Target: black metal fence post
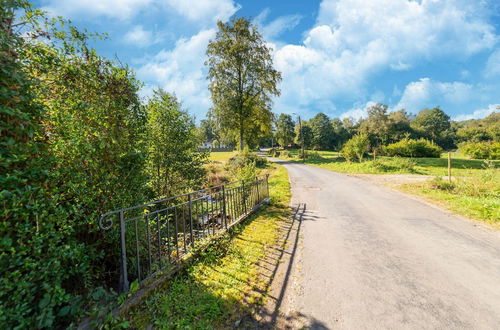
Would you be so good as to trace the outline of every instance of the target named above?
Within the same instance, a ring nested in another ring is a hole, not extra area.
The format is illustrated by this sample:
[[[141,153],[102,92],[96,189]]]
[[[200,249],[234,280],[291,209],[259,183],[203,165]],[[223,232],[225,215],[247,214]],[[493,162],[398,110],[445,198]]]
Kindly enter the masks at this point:
[[[227,230],[227,221],[226,204],[226,200],[225,185],[222,185],[222,193],[223,211],[223,217],[226,230]]]
[[[119,289],[121,292],[125,292],[129,290],[128,273],[127,265],[126,248],[126,226],[123,211],[120,211],[119,215],[120,219],[120,278]]]
[[[260,199],[259,184],[259,179],[260,178],[256,177],[256,188],[257,196],[256,200],[257,199],[255,204],[259,204],[261,200]]]
[[[247,208],[246,201],[247,203],[246,196],[245,186],[245,182],[243,179],[242,181],[242,198],[243,208],[244,214],[247,214]]]
[[[193,234],[193,228],[192,209],[192,199],[191,194],[188,194],[188,200],[189,214],[190,226],[190,230],[191,244],[194,249],[195,247],[195,240]]]

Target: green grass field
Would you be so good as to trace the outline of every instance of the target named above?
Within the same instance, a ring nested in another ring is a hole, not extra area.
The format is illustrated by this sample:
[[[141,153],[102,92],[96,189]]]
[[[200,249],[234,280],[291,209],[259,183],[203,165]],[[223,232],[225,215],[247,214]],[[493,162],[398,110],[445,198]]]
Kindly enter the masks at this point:
[[[248,314],[251,306],[262,303],[264,298],[263,291],[266,287],[266,282],[259,275],[257,261],[266,256],[266,249],[274,244],[278,238],[279,226],[289,220],[289,212],[290,190],[287,171],[283,166],[272,164],[265,171],[270,174],[270,192],[272,203],[236,227],[232,234],[227,234],[215,245],[205,251],[184,271],[159,288],[137,308],[131,311],[127,317],[133,327],[142,329],[150,325],[162,329],[180,328],[185,329],[199,329],[232,328],[235,321]],[[219,153],[216,159],[223,159]]]
[[[209,160],[212,161],[221,162],[225,162],[231,157],[236,154],[237,154],[237,151],[232,151],[234,152],[211,152],[209,156]]]

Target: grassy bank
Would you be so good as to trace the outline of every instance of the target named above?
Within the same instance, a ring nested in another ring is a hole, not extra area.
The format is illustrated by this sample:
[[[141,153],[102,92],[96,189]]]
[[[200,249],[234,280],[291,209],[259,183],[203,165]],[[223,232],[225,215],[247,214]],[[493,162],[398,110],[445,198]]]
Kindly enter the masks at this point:
[[[234,326],[235,322],[251,311],[252,307],[263,302],[263,291],[267,284],[259,274],[258,260],[266,256],[266,249],[274,244],[278,237],[279,224],[288,219],[289,212],[290,190],[286,169],[282,166],[270,164],[266,170],[270,175],[270,192],[272,203],[236,227],[232,234],[226,234],[218,243],[204,252],[183,272],[179,274],[158,289],[142,303],[140,307],[130,312],[128,318],[133,327],[144,328],[151,324],[158,328],[178,328],[209,329]]]

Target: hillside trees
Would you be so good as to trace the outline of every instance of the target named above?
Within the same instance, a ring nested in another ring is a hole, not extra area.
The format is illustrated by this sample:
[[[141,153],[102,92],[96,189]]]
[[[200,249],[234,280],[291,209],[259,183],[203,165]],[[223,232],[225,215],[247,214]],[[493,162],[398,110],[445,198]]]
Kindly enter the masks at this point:
[[[282,113],[278,118],[276,124],[276,138],[278,143],[282,146],[286,146],[292,143],[295,136],[295,132],[294,130],[295,124],[290,115]]]
[[[274,69],[270,51],[256,27],[244,18],[235,18],[226,23],[217,22],[218,29],[215,39],[211,40],[207,48],[207,57],[209,88],[214,106],[213,111],[215,117],[221,123],[221,127],[238,137],[240,151],[245,144],[256,140],[255,138],[270,132],[272,116],[271,109],[272,102],[270,97],[280,95],[277,85],[281,80],[281,74]]]

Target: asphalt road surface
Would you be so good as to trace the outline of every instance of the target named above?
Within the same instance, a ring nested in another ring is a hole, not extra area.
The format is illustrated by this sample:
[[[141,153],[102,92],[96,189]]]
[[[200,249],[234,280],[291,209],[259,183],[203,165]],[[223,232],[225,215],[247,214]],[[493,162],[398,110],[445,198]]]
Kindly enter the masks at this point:
[[[409,196],[354,177],[300,164],[281,162],[288,170],[293,192],[292,204],[306,203],[307,210],[300,223],[299,247],[286,288],[280,313],[286,315],[298,313],[310,319],[309,326],[314,328],[371,329],[500,329],[500,233],[476,222],[454,215]]]

